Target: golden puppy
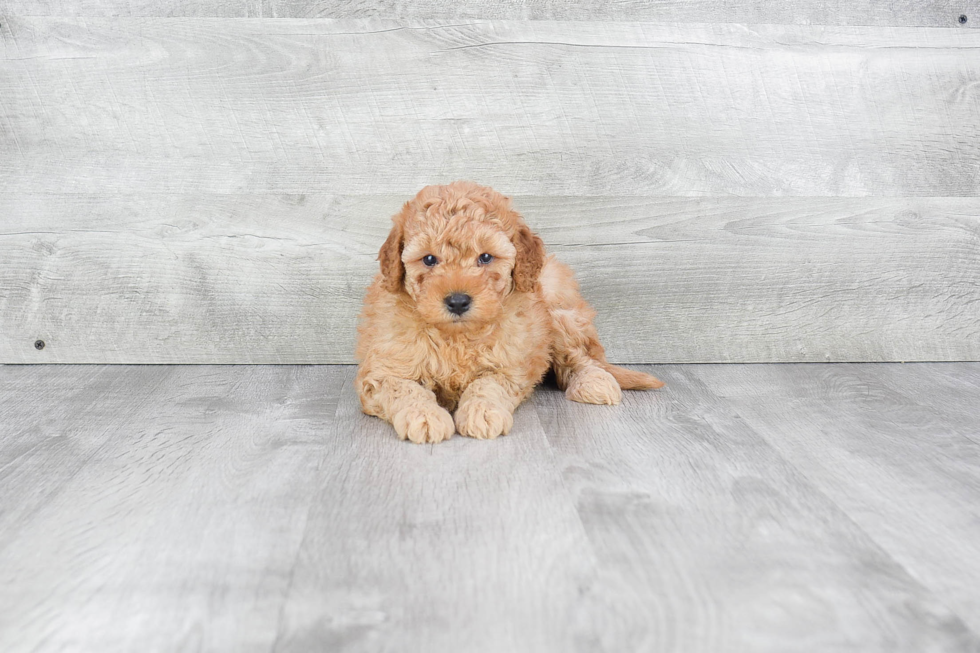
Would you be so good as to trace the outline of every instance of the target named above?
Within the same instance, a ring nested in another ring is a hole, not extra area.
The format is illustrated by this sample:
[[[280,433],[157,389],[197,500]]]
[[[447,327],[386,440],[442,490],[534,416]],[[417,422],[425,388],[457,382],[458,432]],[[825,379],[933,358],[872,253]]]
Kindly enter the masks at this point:
[[[569,399],[585,403],[618,404],[622,389],[655,389],[664,383],[649,375],[608,364],[593,323],[594,312],[581,296],[571,270],[546,254],[541,238],[532,233],[504,195],[467,181],[447,185],[425,187],[393,217],[394,225],[379,254],[380,272],[368,290],[359,328],[357,389],[364,412],[391,421],[399,437],[419,443],[440,442],[456,433],[478,438],[494,438],[510,431],[514,411],[551,367]]]

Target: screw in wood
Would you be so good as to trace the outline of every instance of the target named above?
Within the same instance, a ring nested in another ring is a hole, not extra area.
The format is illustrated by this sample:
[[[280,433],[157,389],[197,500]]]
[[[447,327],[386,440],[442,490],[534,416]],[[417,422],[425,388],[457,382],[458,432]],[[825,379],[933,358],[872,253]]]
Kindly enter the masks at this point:
[[[34,345],[35,349],[39,350],[39,351],[44,349],[45,347],[45,343],[44,341],[39,339],[35,341]]]

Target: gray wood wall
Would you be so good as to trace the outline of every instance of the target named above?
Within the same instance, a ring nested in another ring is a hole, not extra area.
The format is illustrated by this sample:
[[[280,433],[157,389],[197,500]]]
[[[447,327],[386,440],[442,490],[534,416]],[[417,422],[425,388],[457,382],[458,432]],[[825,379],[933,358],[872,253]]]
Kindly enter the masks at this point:
[[[356,314],[394,210],[424,185],[471,178],[508,194],[553,251],[577,270],[585,293],[600,311],[599,327],[612,359],[623,362],[980,360],[980,30],[980,2],[789,1],[537,2],[366,1],[124,2],[0,0],[0,362],[351,363]]]

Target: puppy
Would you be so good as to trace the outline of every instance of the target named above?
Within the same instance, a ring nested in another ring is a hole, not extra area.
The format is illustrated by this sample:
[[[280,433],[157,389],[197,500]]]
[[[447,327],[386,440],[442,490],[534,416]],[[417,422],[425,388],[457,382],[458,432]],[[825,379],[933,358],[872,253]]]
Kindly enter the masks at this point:
[[[550,367],[569,400],[597,404],[618,404],[622,389],[660,388],[664,383],[649,375],[608,364],[593,323],[595,312],[582,298],[571,270],[547,254],[542,242],[511,207],[510,200],[490,188],[467,182],[425,187],[393,217],[394,226],[379,253],[380,271],[367,292],[359,328],[357,354],[360,364],[355,384],[364,412],[391,422],[400,438],[419,443],[435,443],[449,438],[455,433],[482,439],[494,438],[511,430],[514,409],[529,395]]]

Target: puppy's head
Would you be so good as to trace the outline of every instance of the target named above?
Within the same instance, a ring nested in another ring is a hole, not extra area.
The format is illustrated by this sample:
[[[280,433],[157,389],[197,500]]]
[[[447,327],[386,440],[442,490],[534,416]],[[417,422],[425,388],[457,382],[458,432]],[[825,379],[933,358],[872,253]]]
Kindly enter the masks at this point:
[[[427,186],[393,218],[394,225],[379,254],[384,287],[390,292],[405,292],[414,300],[417,311],[426,322],[447,330],[462,330],[493,321],[499,316],[504,298],[512,292],[532,292],[544,263],[543,242],[527,228],[519,214],[511,208],[509,199],[491,189],[468,182],[457,182],[444,186]]]

